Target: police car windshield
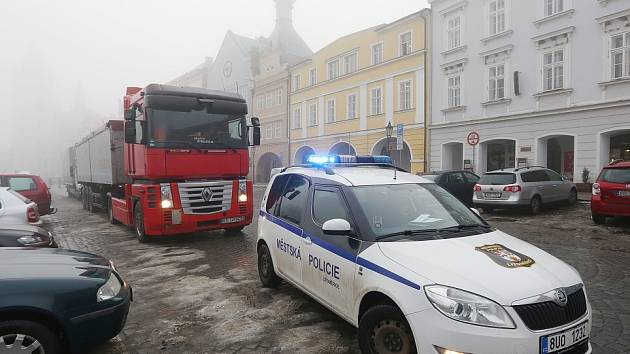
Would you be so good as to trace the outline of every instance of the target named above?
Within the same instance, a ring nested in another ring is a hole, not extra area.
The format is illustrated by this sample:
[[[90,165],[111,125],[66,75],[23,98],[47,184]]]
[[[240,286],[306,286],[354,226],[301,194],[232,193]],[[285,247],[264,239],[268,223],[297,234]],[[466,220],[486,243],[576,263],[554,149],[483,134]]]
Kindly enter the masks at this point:
[[[396,185],[376,185],[351,187],[358,202],[376,239],[382,239],[392,235],[421,233],[423,231],[437,232],[441,230],[447,230],[451,233],[460,230],[469,234],[472,227],[478,226],[481,232],[487,232],[488,226],[474,213],[449,193],[435,184],[400,184]]]

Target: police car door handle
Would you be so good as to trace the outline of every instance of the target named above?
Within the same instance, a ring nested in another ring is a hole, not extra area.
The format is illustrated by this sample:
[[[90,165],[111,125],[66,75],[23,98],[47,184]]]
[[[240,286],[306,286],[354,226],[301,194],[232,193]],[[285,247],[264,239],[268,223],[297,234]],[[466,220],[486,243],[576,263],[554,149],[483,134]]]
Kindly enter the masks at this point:
[[[303,240],[303,242],[308,245],[312,244],[312,242],[311,238],[307,236],[308,237],[304,237]]]

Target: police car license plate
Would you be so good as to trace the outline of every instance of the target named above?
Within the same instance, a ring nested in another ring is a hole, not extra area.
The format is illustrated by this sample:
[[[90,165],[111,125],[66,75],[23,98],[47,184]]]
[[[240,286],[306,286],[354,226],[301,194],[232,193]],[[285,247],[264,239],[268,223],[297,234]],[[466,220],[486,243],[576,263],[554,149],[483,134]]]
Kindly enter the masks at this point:
[[[222,224],[234,223],[241,222],[245,220],[245,217],[243,216],[237,216],[239,217],[235,217],[225,218],[221,219],[220,222]]]
[[[623,191],[617,191],[617,196],[622,197],[630,197],[630,191],[625,191],[621,190]]]
[[[573,346],[586,340],[589,336],[588,329],[588,320],[576,326],[564,331],[540,337],[540,354],[547,354],[556,353],[559,351]]]
[[[487,198],[499,198],[501,197],[501,193],[493,192],[487,192],[489,193],[484,193],[484,197]]]

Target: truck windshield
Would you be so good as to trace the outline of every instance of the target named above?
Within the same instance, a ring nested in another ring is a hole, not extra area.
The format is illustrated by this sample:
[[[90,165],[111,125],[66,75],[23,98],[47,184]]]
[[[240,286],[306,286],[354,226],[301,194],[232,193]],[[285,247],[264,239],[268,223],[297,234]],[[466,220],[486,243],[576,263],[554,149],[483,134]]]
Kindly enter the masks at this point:
[[[204,110],[186,112],[148,109],[148,115],[150,135],[148,140],[149,146],[156,147],[179,148],[206,148],[210,149],[221,148],[247,148],[246,121],[244,115],[234,115],[218,113],[208,113]]]

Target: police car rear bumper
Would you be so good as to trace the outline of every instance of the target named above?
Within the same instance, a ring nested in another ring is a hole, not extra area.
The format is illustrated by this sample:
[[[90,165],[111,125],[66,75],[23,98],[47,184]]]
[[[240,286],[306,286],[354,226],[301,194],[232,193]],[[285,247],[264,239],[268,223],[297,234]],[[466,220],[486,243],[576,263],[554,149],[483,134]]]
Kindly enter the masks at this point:
[[[417,347],[418,354],[434,354],[439,353],[436,347],[442,348],[456,352],[475,354],[536,354],[540,353],[540,337],[555,333],[570,328],[577,323],[573,323],[556,329],[534,332],[528,329],[513,309],[507,307],[507,310],[516,323],[517,329],[503,329],[486,327],[459,322],[446,317],[433,308],[407,315],[407,320],[412,328]],[[589,307],[587,317],[580,319],[579,324],[588,320],[589,332],[591,323],[591,312]],[[584,354],[592,354],[592,348],[589,342],[588,349]]]

